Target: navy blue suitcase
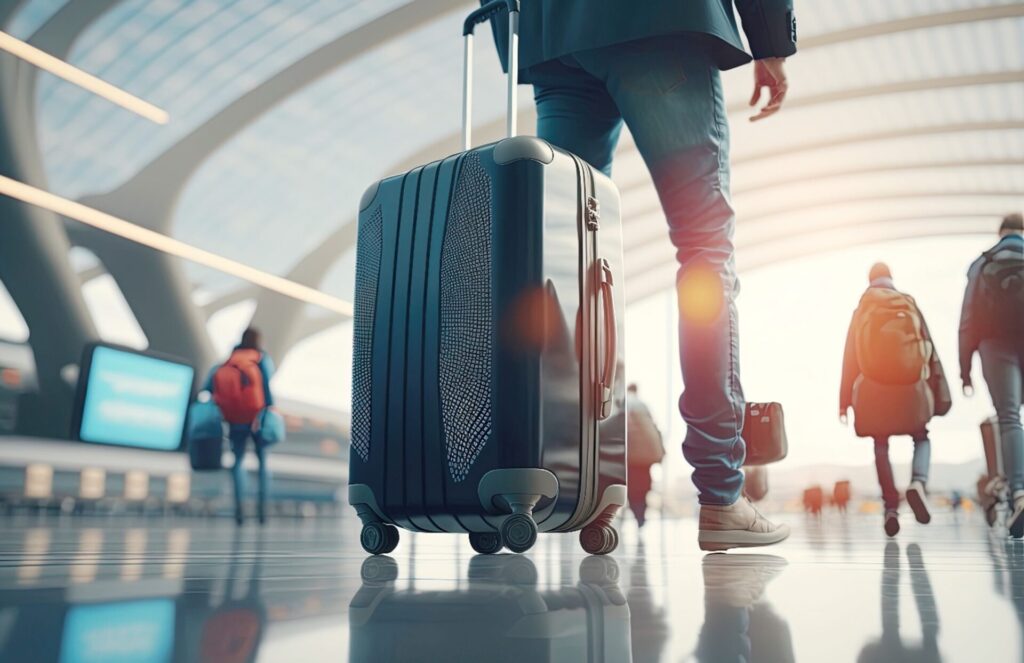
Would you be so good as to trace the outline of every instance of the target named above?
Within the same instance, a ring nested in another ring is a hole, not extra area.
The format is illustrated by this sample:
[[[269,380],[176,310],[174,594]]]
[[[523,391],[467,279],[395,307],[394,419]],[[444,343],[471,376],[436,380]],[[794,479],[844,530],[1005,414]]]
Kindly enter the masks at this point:
[[[367,553],[388,553],[398,544],[398,526],[417,532],[465,532],[477,552],[525,551],[534,544],[538,531],[579,531],[586,551],[601,554],[613,551],[619,538],[610,522],[625,500],[625,448],[622,310],[622,247],[618,192],[610,180],[577,157],[534,137],[515,137],[469,150],[471,57],[473,26],[510,5],[509,136],[514,136],[518,3],[498,0],[472,13],[465,23],[467,50],[463,120],[465,151],[371,185],[361,200],[357,244],[350,477],[349,500],[363,523],[361,542]]]

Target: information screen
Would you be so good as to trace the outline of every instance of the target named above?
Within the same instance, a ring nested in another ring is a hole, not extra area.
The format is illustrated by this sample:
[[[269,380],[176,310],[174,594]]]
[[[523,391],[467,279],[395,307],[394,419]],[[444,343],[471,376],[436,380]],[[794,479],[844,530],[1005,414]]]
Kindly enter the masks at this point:
[[[85,380],[79,420],[78,438],[84,441],[160,450],[176,450],[181,443],[194,377],[194,369],[189,365],[128,350],[100,345],[93,347],[90,361],[86,362],[86,374],[79,379]]]

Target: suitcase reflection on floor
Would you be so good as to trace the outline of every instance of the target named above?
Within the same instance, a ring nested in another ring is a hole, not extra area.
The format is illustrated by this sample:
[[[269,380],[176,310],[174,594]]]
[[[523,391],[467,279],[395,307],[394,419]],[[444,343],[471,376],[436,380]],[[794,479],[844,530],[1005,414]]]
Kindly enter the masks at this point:
[[[702,663],[736,663],[758,660],[788,663],[795,661],[792,638],[788,624],[763,597],[767,584],[785,568],[787,561],[775,555],[713,553],[706,556],[703,562],[703,574],[705,590],[705,620],[700,633],[695,658]]]
[[[541,585],[534,562],[520,555],[478,555],[471,559],[466,580],[452,589],[421,589],[422,581],[400,581],[398,564],[387,556],[367,558],[362,567],[363,585],[350,602],[350,663],[385,661],[602,661],[630,661],[630,615],[625,596],[619,586],[619,566],[609,557],[588,557],[580,563],[576,585]]]

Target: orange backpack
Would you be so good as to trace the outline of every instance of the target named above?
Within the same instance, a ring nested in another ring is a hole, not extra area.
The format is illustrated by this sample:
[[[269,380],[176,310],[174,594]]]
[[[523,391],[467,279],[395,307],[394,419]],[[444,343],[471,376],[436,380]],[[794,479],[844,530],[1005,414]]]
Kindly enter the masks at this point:
[[[261,357],[260,351],[253,349],[236,349],[225,363],[216,370],[213,377],[213,399],[220,409],[225,420],[232,424],[251,424],[259,413],[266,405],[266,397],[264,391],[264,378],[259,364]]]
[[[856,348],[858,364],[862,374],[878,383],[889,385],[909,385],[928,378],[928,369],[932,351],[931,345],[924,337],[922,320],[913,297],[892,289],[872,287],[868,289],[862,297],[855,316]]]

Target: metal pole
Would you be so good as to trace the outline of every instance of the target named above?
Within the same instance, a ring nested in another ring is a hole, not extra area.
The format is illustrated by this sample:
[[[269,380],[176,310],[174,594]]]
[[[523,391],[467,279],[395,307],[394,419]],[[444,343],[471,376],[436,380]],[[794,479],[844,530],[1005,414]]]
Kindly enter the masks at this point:
[[[507,97],[508,101],[507,114],[507,137],[514,137],[517,133],[517,96],[518,74],[518,60],[519,12],[509,12],[509,40],[508,63],[508,90]]]
[[[468,151],[471,146],[472,99],[473,52],[473,33],[465,35],[464,69],[463,84],[463,113],[462,117],[463,129],[463,151]]]

